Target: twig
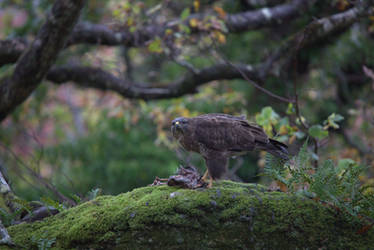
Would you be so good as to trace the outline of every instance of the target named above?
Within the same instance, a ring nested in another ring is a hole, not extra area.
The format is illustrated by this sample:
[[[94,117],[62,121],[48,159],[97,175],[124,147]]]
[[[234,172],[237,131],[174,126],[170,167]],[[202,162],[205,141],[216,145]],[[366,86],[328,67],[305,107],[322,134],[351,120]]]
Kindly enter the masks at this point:
[[[278,95],[273,93],[270,91],[264,88],[259,85],[254,81],[250,79],[249,78],[241,69],[232,63],[228,60],[222,55],[219,55],[222,60],[240,73],[241,76],[249,83],[253,85],[253,86],[261,91],[266,94],[280,101],[288,103],[293,103],[296,101]]]
[[[173,60],[179,65],[185,68],[191,72],[191,73],[195,75],[199,73],[199,70],[194,67],[193,65],[188,62],[184,60],[179,59],[175,57],[173,57]]]
[[[50,183],[24,163],[12,150],[5,145],[1,143],[0,144],[1,148],[2,147],[12,155],[16,161],[24,167],[29,173],[32,176],[46,188],[50,190],[51,192],[57,196],[60,201],[61,202],[65,202],[71,206],[75,206],[76,202],[62,194],[57,189],[54,185]]]
[[[300,40],[297,41],[297,43],[296,48],[292,54],[292,59],[294,63],[293,72],[293,86],[295,102],[295,112],[303,131],[312,139],[314,146],[314,153],[317,157],[318,155],[318,140],[310,135],[309,132],[309,126],[306,124],[304,122],[301,115],[300,110],[298,96],[297,85],[296,80],[298,60],[297,56],[299,51],[302,47],[302,45],[306,42],[304,41],[306,37],[307,36],[302,36]],[[313,161],[314,168],[317,169],[318,167],[318,158]],[[304,31],[307,35],[309,32],[310,26],[307,26]]]
[[[133,65],[130,57],[128,51],[129,53],[129,48],[123,46],[121,47],[122,57],[123,57],[126,68],[126,73],[124,77],[128,79],[130,81],[134,81],[133,72]]]

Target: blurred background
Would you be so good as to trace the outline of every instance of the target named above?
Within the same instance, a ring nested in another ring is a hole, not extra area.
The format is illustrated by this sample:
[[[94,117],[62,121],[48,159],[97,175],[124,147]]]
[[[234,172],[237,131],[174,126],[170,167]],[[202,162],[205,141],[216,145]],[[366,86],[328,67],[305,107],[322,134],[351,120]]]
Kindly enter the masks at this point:
[[[299,115],[295,109],[295,104],[280,101],[268,95],[240,77],[227,77],[202,84],[195,94],[188,93],[179,97],[145,101],[140,98],[126,98],[113,91],[105,91],[79,86],[73,82],[57,85],[46,80],[38,87],[36,91],[1,124],[0,135],[0,164],[15,193],[26,200],[35,200],[45,197],[56,199],[53,193],[40,182],[40,177],[54,185],[62,193],[70,197],[76,196],[83,197],[92,190],[100,188],[104,194],[116,194],[153,183],[156,176],[167,177],[174,174],[179,166],[191,164],[205,172],[205,165],[200,156],[186,152],[178,147],[169,132],[171,120],[179,116],[193,116],[210,112],[238,115],[245,114],[248,120],[260,124],[270,136],[289,144],[294,154],[307,137],[312,137],[310,148],[317,160],[350,158],[368,167],[364,176],[359,177],[363,183],[373,183],[374,101],[374,16],[365,16],[312,43],[297,54],[297,66],[279,63],[260,85],[277,95],[292,99],[297,85]],[[266,0],[262,1],[239,0],[161,1],[111,0],[107,1],[89,0],[79,21],[105,25],[112,30],[135,32],[144,30],[150,25],[161,25],[170,20],[180,21],[176,29],[165,30],[165,36],[154,36],[138,46],[79,44],[69,47],[60,54],[56,65],[87,65],[100,68],[120,78],[143,83],[147,86],[164,86],[177,80],[195,69],[200,70],[220,62],[227,61],[249,65],[258,65],[295,34],[315,20],[345,12],[355,7],[354,2],[345,0],[317,1],[302,6],[294,15],[266,25],[234,33],[223,21],[229,14],[249,12],[303,1]],[[21,1],[17,0],[1,0],[0,5],[0,40],[19,38],[32,40],[45,18],[52,4],[46,0]],[[260,175],[264,164],[264,153],[255,152],[230,161],[231,178],[236,181],[270,183]],[[12,69],[12,64],[0,67],[0,77]],[[193,17],[201,12],[216,18],[207,20]],[[314,139],[318,146],[318,152],[314,148]]]

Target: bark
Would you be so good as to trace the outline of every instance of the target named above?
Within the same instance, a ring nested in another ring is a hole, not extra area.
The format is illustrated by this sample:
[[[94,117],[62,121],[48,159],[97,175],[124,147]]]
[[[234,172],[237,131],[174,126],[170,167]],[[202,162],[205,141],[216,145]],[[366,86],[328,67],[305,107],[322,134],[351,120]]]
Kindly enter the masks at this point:
[[[269,191],[263,186],[252,184],[246,184],[224,181],[214,185],[212,189],[183,189],[166,186],[156,186],[140,188],[117,196],[102,196],[40,222],[10,226],[8,230],[16,245],[28,249],[36,249],[38,242],[50,243],[54,249],[305,249],[365,249],[374,247],[374,233],[372,228],[365,234],[355,233],[363,227],[334,209],[324,206],[317,202],[303,197],[279,192]]]
[[[27,48],[27,41],[22,39],[7,39],[9,40],[4,40],[0,41],[0,67],[7,64],[16,62],[18,59]]]
[[[231,32],[239,32],[261,28],[267,26],[271,26],[282,23],[295,17],[304,12],[308,7],[313,5],[316,0],[293,0],[293,1],[270,8],[266,7],[258,10],[252,11],[248,11],[243,13],[228,15],[226,20],[226,24]]]

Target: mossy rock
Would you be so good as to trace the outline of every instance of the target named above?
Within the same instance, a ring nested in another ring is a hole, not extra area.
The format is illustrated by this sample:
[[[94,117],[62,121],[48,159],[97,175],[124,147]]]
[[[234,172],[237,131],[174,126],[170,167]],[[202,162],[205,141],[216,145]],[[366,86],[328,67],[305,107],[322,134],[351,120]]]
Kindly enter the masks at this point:
[[[364,235],[355,233],[363,226],[347,220],[345,216],[314,201],[299,196],[276,192],[269,192],[264,186],[223,181],[217,184],[211,189],[201,189],[193,190],[164,186],[143,187],[117,196],[102,196],[39,222],[10,226],[8,230],[15,243],[27,249],[38,249],[38,244],[50,244],[52,249],[214,249],[294,249],[298,248],[319,249],[368,249],[374,247],[374,232],[370,231]]]

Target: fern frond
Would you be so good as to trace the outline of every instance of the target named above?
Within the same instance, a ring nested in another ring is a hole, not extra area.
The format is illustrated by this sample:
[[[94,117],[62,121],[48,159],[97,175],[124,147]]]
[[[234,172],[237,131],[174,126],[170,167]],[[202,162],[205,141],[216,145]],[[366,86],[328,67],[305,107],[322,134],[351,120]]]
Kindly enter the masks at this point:
[[[282,159],[276,157],[271,154],[267,153],[265,157],[264,175],[276,180],[286,185],[287,186],[289,186],[289,182],[286,178],[287,174],[287,168],[285,165],[286,160]]]

